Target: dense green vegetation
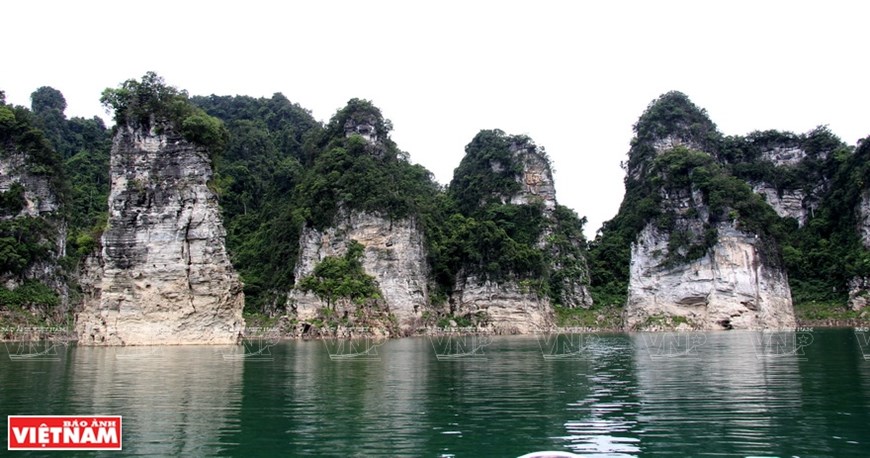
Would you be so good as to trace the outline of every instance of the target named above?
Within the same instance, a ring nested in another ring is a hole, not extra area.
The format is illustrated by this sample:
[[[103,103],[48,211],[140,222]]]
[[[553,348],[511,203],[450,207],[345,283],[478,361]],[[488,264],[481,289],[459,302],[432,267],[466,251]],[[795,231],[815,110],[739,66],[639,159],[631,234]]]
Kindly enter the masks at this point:
[[[545,212],[543,201],[517,205],[509,202],[521,189],[520,180],[525,166],[516,153],[530,150],[549,162],[546,152],[525,136],[510,136],[499,130],[482,130],[466,147],[466,154],[456,171],[442,202],[441,213],[443,219],[438,231],[427,231],[427,236],[434,239],[432,250],[436,256],[434,263],[442,292],[451,293],[456,275],[471,275],[479,280],[496,282],[517,281],[557,304],[567,305],[565,287],[574,279],[586,284],[588,278],[585,262],[586,243],[582,230],[585,219],[581,219],[570,209],[557,205],[552,212]]]
[[[18,182],[11,184],[8,190],[0,193],[0,279],[4,284],[0,289],[0,309],[7,307],[17,308],[32,307],[51,308],[59,303],[58,294],[34,277],[39,275],[29,271],[37,265],[51,265],[59,254],[55,242],[62,217],[61,213],[43,218],[30,216],[21,213],[27,204],[25,184]],[[55,195],[59,205],[63,206],[68,196],[62,161],[40,128],[40,118],[24,107],[5,105],[5,98],[0,91],[0,158],[9,159],[16,155],[23,155],[24,170],[20,171],[46,183],[49,188],[45,191]],[[17,286],[7,287],[7,281]]]
[[[223,153],[215,164],[215,176],[212,186],[218,194],[227,232],[227,244],[233,263],[245,284],[246,306],[247,311],[272,312],[283,300],[283,295],[294,283],[293,271],[304,217],[295,202],[294,191],[304,178],[304,163],[313,153],[321,127],[308,111],[291,102],[279,92],[268,98],[220,96],[193,97],[191,101],[213,116],[223,120],[229,132],[229,140]]]
[[[369,301],[380,299],[380,290],[374,278],[364,272],[361,259],[365,247],[353,240],[348,246],[345,255],[340,257],[329,256],[323,259],[315,268],[311,274],[300,279],[298,287],[303,291],[312,293],[332,308],[343,301],[359,305],[364,305]]]
[[[40,87],[31,94],[31,107],[35,124],[44,132],[52,148],[60,154],[65,181],[63,185],[64,199],[63,215],[68,224],[68,255],[73,258],[73,264],[86,255],[93,253],[106,222],[107,212],[107,202],[110,182],[108,174],[111,143],[111,133],[97,115],[89,119],[78,117],[67,119],[64,113],[66,102],[61,92],[51,87]]]
[[[114,118],[117,126],[129,126],[134,128],[155,129],[159,134],[167,129],[180,134],[187,140],[205,146],[212,154],[221,153],[229,135],[220,120],[209,115],[189,101],[187,92],[166,84],[162,78],[153,72],[147,72],[140,80],[132,79],[127,80],[118,87],[105,89],[100,99],[104,106],[114,112]]]
[[[389,138],[390,124],[370,102],[353,98],[325,127],[316,122],[309,112],[290,102],[280,93],[270,99],[255,99],[248,97],[194,97],[193,101],[209,113],[224,120],[230,132],[230,141],[216,168],[215,186],[219,193],[228,233],[227,241],[231,256],[245,283],[246,305],[249,312],[273,312],[283,305],[284,295],[295,283],[294,271],[302,228],[306,225],[321,230],[335,224],[340,211],[364,211],[392,219],[404,218],[427,213],[423,208],[432,208],[439,189],[428,171],[407,161],[407,154],[400,151]],[[359,135],[347,135],[345,126],[368,123],[377,130],[378,142],[370,144]]]
[[[47,177],[54,190],[63,197],[64,172],[60,158],[48,139],[39,127],[39,123],[32,112],[24,107],[7,105],[3,102],[0,106],[0,154],[6,156],[12,154],[24,154],[27,172],[34,175]]]
[[[560,205],[547,209],[543,200],[519,205],[509,202],[520,190],[524,166],[517,153],[531,151],[548,161],[545,151],[525,136],[509,135],[499,130],[481,130],[470,142],[449,186],[441,187],[424,167],[411,163],[390,137],[392,125],[371,102],[353,98],[324,125],[279,92],[268,98],[211,95],[191,97],[151,72],[104,91],[101,101],[114,112],[116,127],[141,127],[184,137],[211,150],[215,174],[209,186],[217,193],[224,218],[229,254],[245,285],[246,312],[268,315],[280,314],[288,292],[296,284],[334,306],[337,302],[362,303],[379,298],[378,284],[361,269],[362,246],[352,243],[345,256],[325,258],[306,278],[294,278],[301,234],[305,227],[322,230],[335,226],[352,211],[377,215],[389,221],[410,219],[425,235],[432,305],[445,305],[461,279],[516,283],[556,304],[559,323],[583,326],[612,325],[626,299],[630,246],[648,223],[671,235],[663,268],[701,258],[716,243],[719,223],[729,223],[760,238],[762,253],[770,263],[783,263],[789,275],[794,299],[814,316],[825,315],[818,310],[845,304],[850,279],[870,276],[870,253],[861,242],[856,208],[870,181],[870,141],[851,149],[824,127],[799,135],[774,131],[755,132],[743,137],[722,136],[704,112],[681,93],[671,91],[652,102],[634,126],[635,135],[626,162],[625,197],[619,211],[589,244],[582,235],[585,218]],[[107,218],[111,132],[98,117],[66,119],[64,95],[52,87],[39,87],[31,96],[31,109],[7,105],[0,91],[0,154],[24,153],[28,173],[48,178],[61,206],[56,220],[15,216],[25,207],[24,187],[16,184],[0,194],[0,278],[17,278],[18,289],[0,288],[0,304],[8,307],[55,306],[59,297],[46,286],[25,276],[30,267],[48,259],[72,273],[84,257],[97,251]],[[811,209],[806,225],[777,215],[751,187],[763,183],[780,193],[803,192]],[[572,288],[589,283],[598,309],[572,310]],[[707,211],[700,232],[686,222],[700,216],[698,208],[677,208],[672,202],[696,193]],[[776,165],[764,154],[773,150],[800,150],[807,154],[794,164]],[[51,238],[61,220],[67,227],[67,258],[60,259]],[[471,318],[454,316],[451,307],[436,307],[435,323],[452,320],[473,325]]]
[[[870,180],[870,142],[861,141],[853,154],[845,154],[841,144],[834,151],[840,154],[833,161],[839,163],[830,182],[830,188],[824,194],[818,209],[803,228],[792,233],[783,249],[795,302],[821,302],[843,304],[847,298],[849,281],[857,277],[867,277],[870,273],[870,251],[863,246],[858,229],[860,225],[856,209],[861,202],[861,194],[867,191]]]

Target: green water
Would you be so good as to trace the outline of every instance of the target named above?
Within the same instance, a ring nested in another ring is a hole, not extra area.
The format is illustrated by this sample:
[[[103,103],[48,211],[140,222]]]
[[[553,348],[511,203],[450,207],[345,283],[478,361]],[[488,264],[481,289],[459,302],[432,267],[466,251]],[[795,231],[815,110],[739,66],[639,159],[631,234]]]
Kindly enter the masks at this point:
[[[517,337],[415,338],[387,341],[252,342],[249,347],[88,348],[69,346],[25,348],[11,343],[0,346],[0,418],[6,431],[6,414],[124,415],[124,455],[161,456],[403,456],[512,457],[538,450],[563,450],[586,456],[870,456],[870,362],[862,356],[862,334],[844,328],[771,337],[751,332],[664,335],[646,334]],[[46,353],[38,358],[13,359],[8,356],[30,351]]]

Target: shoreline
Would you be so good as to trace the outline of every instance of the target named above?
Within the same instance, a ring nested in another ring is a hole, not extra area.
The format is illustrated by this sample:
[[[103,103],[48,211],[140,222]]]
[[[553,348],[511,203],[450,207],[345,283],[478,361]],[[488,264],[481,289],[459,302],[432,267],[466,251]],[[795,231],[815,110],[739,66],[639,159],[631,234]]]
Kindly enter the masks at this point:
[[[556,326],[531,332],[517,332],[513,330],[463,327],[447,328],[428,328],[424,331],[398,335],[387,333],[384,329],[375,328],[353,327],[333,330],[329,332],[313,334],[296,334],[282,331],[276,328],[266,330],[262,327],[254,327],[267,332],[255,332],[241,336],[241,340],[265,339],[283,341],[305,341],[339,339],[372,338],[395,339],[418,337],[467,336],[486,336],[490,337],[511,336],[533,336],[543,334],[631,334],[643,332],[665,333],[672,332],[730,332],[730,330],[698,330],[678,331],[674,330],[652,331],[627,331],[623,328],[603,327],[565,326],[561,327]],[[72,330],[58,327],[23,326],[0,328],[0,343],[52,341],[70,343],[79,341]],[[794,329],[770,330],[776,332],[811,332],[817,329],[841,329],[846,328],[870,330],[870,320],[852,319],[823,319],[819,320],[800,320]],[[212,346],[208,343],[200,344],[171,344],[135,345],[140,346]],[[737,331],[766,331],[746,329]],[[107,345],[94,347],[112,347]]]

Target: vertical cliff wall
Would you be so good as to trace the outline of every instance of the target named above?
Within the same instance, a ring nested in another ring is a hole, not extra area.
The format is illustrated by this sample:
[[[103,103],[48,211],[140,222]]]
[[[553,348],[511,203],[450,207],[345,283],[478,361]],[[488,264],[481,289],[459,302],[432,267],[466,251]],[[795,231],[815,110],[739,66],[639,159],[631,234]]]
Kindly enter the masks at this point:
[[[328,256],[343,256],[352,240],[360,243],[364,248],[362,263],[364,271],[376,280],[389,313],[395,316],[400,328],[409,330],[428,304],[428,272],[423,235],[413,218],[392,221],[378,216],[360,212],[339,212],[334,225],[322,231],[309,227],[304,228],[300,240],[299,256],[295,270],[296,283],[313,272],[318,263]],[[308,320],[317,316],[318,310],[328,305],[310,293],[303,293],[297,289],[290,292],[290,306],[295,310],[298,320]]]
[[[97,273],[90,273],[94,283],[84,285],[87,296],[76,323],[80,345],[125,345],[234,343],[243,330],[243,296],[241,284],[229,261],[224,244],[224,233],[216,195],[206,186],[212,176],[210,161],[206,150],[191,143],[169,130],[159,133],[139,127],[119,126],[113,142],[110,171],[111,177],[108,227],[102,237],[102,251]]]
[[[51,185],[48,177],[44,175],[36,175],[29,171],[27,165],[27,157],[25,153],[15,151],[0,155],[0,192],[6,193],[14,190],[15,186],[20,186],[22,201],[21,209],[11,214],[1,215],[5,218],[26,216],[35,217],[51,216],[60,209],[57,195]]]
[[[558,205],[550,162],[545,152],[525,136],[509,136],[499,131],[482,131],[471,143],[451,185],[451,191],[469,216],[486,220],[492,213],[517,211],[506,208],[512,206],[527,206],[526,211],[536,208],[528,217],[539,221],[537,237],[532,240],[521,240],[529,234],[513,233],[513,243],[505,240],[504,244],[518,243],[527,245],[543,259],[540,271],[528,278],[521,272],[508,272],[494,279],[480,273],[480,266],[469,266],[458,272],[450,302],[454,315],[475,317],[472,321],[498,332],[525,333],[546,328],[554,324],[554,305],[569,307],[588,307],[593,304],[588,289],[589,280],[581,229],[582,223],[572,211]],[[507,233],[518,232],[516,227],[528,221],[496,224]],[[511,266],[502,266],[502,270],[510,270]],[[484,259],[491,254],[483,253]]]
[[[755,235],[744,232],[727,223],[720,223],[717,228],[717,241],[701,258],[670,266],[664,265],[671,236],[649,225],[642,231],[631,251],[630,281],[625,316],[625,327],[634,330],[699,329],[766,329],[792,328],[796,325],[792,309],[790,292],[786,275],[782,270],[769,265],[758,248],[759,240]]]
[[[870,277],[861,275],[858,275],[849,280],[848,305],[852,310],[859,311],[870,305]],[[855,228],[859,235],[862,244],[865,249],[870,250],[870,189],[865,189],[860,192],[860,199],[855,210],[855,215],[858,221],[857,227]]]
[[[769,198],[768,202],[753,192],[753,187],[731,174],[731,169],[722,164],[729,161],[729,154],[744,159],[747,156],[742,145],[734,146],[723,141],[704,111],[693,105],[683,93],[667,93],[650,105],[635,126],[636,137],[629,153],[623,221],[631,221],[638,228],[631,247],[625,327],[632,330],[703,329],[777,329],[795,327],[794,314],[787,274],[781,260],[777,243],[769,228],[780,220],[776,215],[794,217],[802,223],[805,209],[801,201],[784,204],[784,196],[763,186],[754,186],[754,191]],[[771,148],[755,153],[772,166],[791,166],[804,158],[802,151]]]
[[[69,309],[69,289],[58,262],[66,253],[67,226],[62,214],[60,200],[56,186],[56,177],[45,173],[46,164],[34,164],[33,158],[14,145],[7,150],[0,144],[0,240],[0,248],[3,252],[0,274],[0,286],[12,291],[27,282],[39,282],[57,294],[58,307],[53,310],[43,310],[39,314],[58,311],[57,318],[62,321],[61,315]]]

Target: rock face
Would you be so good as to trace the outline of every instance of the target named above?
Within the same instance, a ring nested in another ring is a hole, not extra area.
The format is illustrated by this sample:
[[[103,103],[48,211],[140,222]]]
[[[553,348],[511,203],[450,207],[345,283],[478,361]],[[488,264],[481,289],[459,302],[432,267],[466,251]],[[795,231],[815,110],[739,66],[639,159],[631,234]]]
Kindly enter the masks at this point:
[[[795,145],[784,145],[782,146],[776,146],[762,151],[761,156],[763,160],[771,162],[777,166],[793,166],[798,164],[807,157],[807,152],[800,147]]]
[[[870,248],[870,188],[861,192],[861,199],[857,211],[859,222],[859,228],[861,239],[863,244],[866,248]]]
[[[26,155],[19,152],[0,154],[0,193],[21,193],[22,203],[20,210],[8,212],[0,210],[0,221],[21,218],[40,218],[47,228],[42,237],[45,244],[52,247],[48,254],[40,260],[28,266],[21,277],[13,275],[0,275],[0,284],[11,289],[19,286],[21,278],[38,280],[59,294],[61,310],[67,310],[69,303],[69,289],[56,260],[66,255],[66,225],[61,216],[59,199],[48,177],[28,172]]]
[[[813,189],[778,189],[774,184],[761,181],[754,181],[748,182],[755,193],[761,194],[779,216],[796,219],[799,226],[803,226],[818,208],[821,198],[827,191],[827,180],[818,177],[818,183]],[[802,148],[797,140],[783,139],[779,145],[769,145],[760,152],[760,160],[772,164],[779,173],[790,174],[806,160],[810,159],[810,155]],[[818,161],[826,160],[830,151],[822,150],[814,154],[812,159]]]
[[[401,328],[409,329],[428,303],[428,273],[423,234],[413,219],[390,221],[379,216],[356,212],[340,213],[334,226],[322,231],[307,227],[303,231],[300,241],[300,250],[295,272],[297,282],[312,272],[318,263],[328,256],[340,256],[346,253],[349,242],[357,240],[364,248],[362,263],[366,273],[376,278],[389,312],[395,316]],[[300,320],[310,319],[316,316],[318,310],[327,305],[312,294],[294,290],[290,296],[290,302]]]
[[[27,171],[25,154],[13,153],[0,157],[0,192],[9,192],[16,184],[22,186],[25,205],[17,215],[9,215],[15,217],[24,216],[39,217],[56,212],[59,208],[58,200],[46,176],[32,174]]]
[[[545,211],[551,211],[556,207],[555,188],[549,161],[538,151],[534,145],[513,143],[510,148],[515,161],[519,161],[523,167],[522,173],[518,178],[522,190],[511,197],[510,203],[518,205],[535,203],[539,201],[543,201]]]
[[[632,245],[627,302],[624,315],[626,329],[634,330],[696,329],[701,330],[732,329],[771,329],[794,328],[795,321],[788,279],[783,268],[773,264],[763,251],[760,238],[753,234],[739,230],[737,221],[721,222],[711,226],[710,215],[703,193],[692,185],[691,189],[661,189],[660,207],[664,213],[674,215],[673,228],[662,230],[654,220],[647,223]],[[693,259],[687,256],[692,248],[702,250],[703,254]],[[716,238],[710,242],[711,229],[715,231]]]
[[[848,306],[855,311],[859,311],[870,305],[870,278],[858,276],[849,281],[849,285]],[[856,210],[856,214],[858,221],[858,225],[857,229],[864,247],[870,249],[870,189],[865,189],[861,194],[861,198]]]
[[[548,299],[540,297],[529,289],[515,282],[508,282],[497,284],[480,280],[473,276],[461,277],[461,282],[457,284],[452,299],[458,312],[463,315],[485,316],[485,322],[495,333],[508,334],[526,334],[547,329],[553,325],[553,310]]]
[[[668,249],[669,234],[663,233],[650,224],[645,227],[632,247],[628,301],[625,312],[625,326],[632,330],[692,329],[712,330],[719,329],[771,329],[794,328],[795,321],[787,278],[783,271],[767,266],[759,251],[757,238],[734,228],[729,224],[723,223],[718,226],[718,242],[704,257],[688,263],[670,267],[661,266]]]
[[[801,227],[804,225],[811,213],[815,208],[805,204],[805,195],[803,191],[799,190],[785,190],[781,194],[771,185],[764,183],[751,183],[753,191],[763,196],[767,202],[776,212],[781,217],[787,217],[796,219]]]
[[[103,235],[100,265],[93,263],[92,284],[84,284],[87,295],[76,325],[80,345],[216,344],[235,343],[244,326],[242,317],[243,299],[242,286],[230,263],[224,244],[225,231],[222,224],[216,195],[206,187],[212,172],[207,152],[170,131],[161,134],[128,127],[119,127],[114,139],[111,155],[111,184],[108,227]]]
[[[509,197],[505,202],[516,205],[543,204],[544,227],[537,244],[551,263],[551,275],[567,267],[559,262],[566,261],[579,266],[582,273],[574,275],[564,275],[561,284],[563,307],[591,307],[592,299],[587,287],[589,283],[588,270],[582,249],[575,244],[568,249],[554,245],[549,241],[557,223],[555,213],[557,205],[555,187],[549,160],[543,152],[528,139],[520,137],[518,141],[512,142],[509,147],[512,162],[521,165],[521,172],[516,175],[516,180],[520,185],[520,190]],[[538,295],[531,287],[531,282],[511,280],[497,283],[483,280],[474,275],[461,272],[457,277],[455,289],[450,298],[454,314],[465,316],[475,316],[493,331],[497,333],[528,333],[538,331],[553,325],[554,312],[549,297]],[[490,162],[490,169],[496,174],[506,168],[499,162]]]

